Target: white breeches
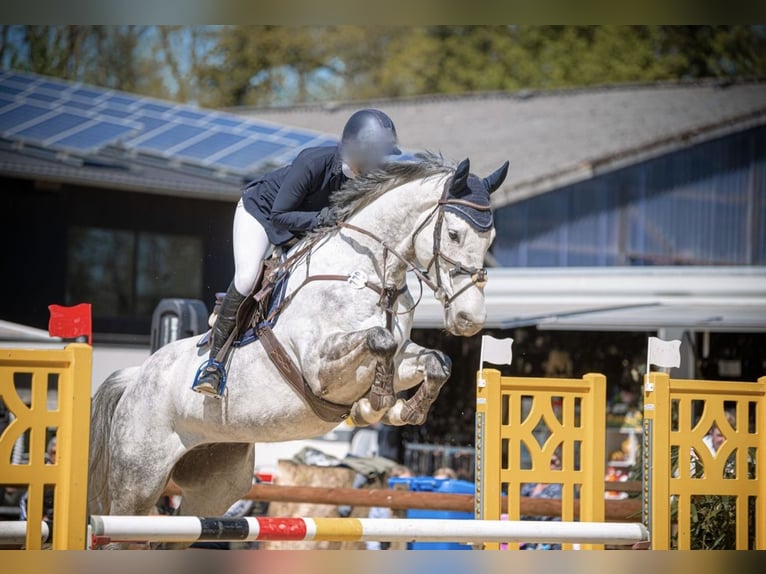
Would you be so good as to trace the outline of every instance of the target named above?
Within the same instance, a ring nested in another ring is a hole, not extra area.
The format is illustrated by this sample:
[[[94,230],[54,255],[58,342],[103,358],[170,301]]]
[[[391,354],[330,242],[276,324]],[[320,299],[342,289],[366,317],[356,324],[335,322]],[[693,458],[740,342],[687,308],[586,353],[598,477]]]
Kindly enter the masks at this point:
[[[237,291],[243,295],[248,295],[254,286],[260,264],[266,256],[271,246],[266,232],[260,223],[245,210],[242,199],[241,198],[236,207],[233,226],[233,249],[235,266],[234,285]]]

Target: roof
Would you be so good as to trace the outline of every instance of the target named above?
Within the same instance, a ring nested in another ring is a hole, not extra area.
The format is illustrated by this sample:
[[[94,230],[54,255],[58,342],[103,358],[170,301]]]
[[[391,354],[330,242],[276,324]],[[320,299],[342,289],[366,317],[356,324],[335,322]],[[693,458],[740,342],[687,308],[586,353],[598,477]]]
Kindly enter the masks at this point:
[[[486,328],[510,328],[535,325],[540,329],[622,331],[652,331],[662,328],[676,328],[695,331],[766,332],[766,267],[677,267],[546,268],[491,268],[485,292],[487,313]],[[443,328],[443,312],[439,303],[426,291],[415,313],[414,327],[419,328]],[[417,295],[420,289],[415,278],[408,278],[412,292]]]
[[[228,199],[239,194],[241,184],[258,174],[289,162],[302,149],[308,146],[333,145],[338,138],[303,128],[294,128],[226,113],[28,73],[0,69],[0,173],[11,176],[90,185],[108,184],[116,188],[220,199]]]
[[[440,151],[451,160],[471,159],[472,171],[484,177],[509,159],[510,171],[504,185],[493,196],[494,204],[499,206],[514,202],[687,146],[766,123],[766,82],[721,83],[698,82],[616,86],[543,92],[493,93],[426,97],[282,108],[235,108],[230,110],[248,117],[336,134],[341,133],[345,120],[354,109],[367,106],[379,107],[391,115],[396,124],[401,145],[406,148]]]
[[[160,166],[143,163],[137,160],[108,160],[105,156],[86,158],[69,157],[65,158],[53,153],[32,153],[29,149],[22,151],[16,150],[6,141],[0,140],[0,173],[4,176],[50,182],[62,182],[70,184],[90,186],[107,186],[111,189],[183,196],[201,199],[229,199],[240,194],[240,183],[217,179],[209,175],[195,175],[187,169],[175,169],[170,165]]]

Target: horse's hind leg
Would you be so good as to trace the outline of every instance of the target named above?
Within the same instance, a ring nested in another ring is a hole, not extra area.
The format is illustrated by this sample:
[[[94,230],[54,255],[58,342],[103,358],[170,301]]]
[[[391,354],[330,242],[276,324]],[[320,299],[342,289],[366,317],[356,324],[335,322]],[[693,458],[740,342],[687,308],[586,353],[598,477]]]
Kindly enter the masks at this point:
[[[154,444],[150,459],[147,453],[146,442],[134,437],[128,442],[124,436],[117,450],[112,453],[109,470],[109,486],[111,494],[111,503],[108,515],[143,516],[151,514],[167,483],[169,474],[179,445],[176,439],[170,438]],[[114,543],[106,545],[107,549],[129,548],[131,544]],[[148,443],[148,437],[143,437]]]
[[[176,464],[170,477],[182,490],[181,502],[177,514],[188,516],[218,517],[223,515],[233,503],[242,498],[251,489],[254,467],[254,445],[246,443],[214,443],[201,445],[186,453]],[[189,544],[170,544],[161,546],[165,548],[183,548]]]

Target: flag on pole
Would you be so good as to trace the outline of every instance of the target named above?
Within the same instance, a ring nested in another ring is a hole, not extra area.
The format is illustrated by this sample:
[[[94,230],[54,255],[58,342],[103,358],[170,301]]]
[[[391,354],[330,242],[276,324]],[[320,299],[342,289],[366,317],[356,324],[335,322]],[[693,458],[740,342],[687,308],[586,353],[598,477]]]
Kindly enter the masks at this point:
[[[48,329],[51,337],[57,336],[64,338],[75,338],[82,335],[87,335],[88,339],[88,345],[92,344],[91,304],[87,303],[84,303],[69,307],[57,305],[49,305],[50,317]]]
[[[647,373],[651,365],[655,365],[663,368],[680,367],[681,358],[680,353],[680,349],[681,341],[676,339],[669,341],[665,341],[656,337],[649,337],[648,343],[647,364]]]
[[[485,335],[482,338],[482,342],[480,362],[480,369],[482,369],[484,361],[499,365],[506,364],[510,365],[512,361],[512,348],[513,338],[497,339],[491,336]]]

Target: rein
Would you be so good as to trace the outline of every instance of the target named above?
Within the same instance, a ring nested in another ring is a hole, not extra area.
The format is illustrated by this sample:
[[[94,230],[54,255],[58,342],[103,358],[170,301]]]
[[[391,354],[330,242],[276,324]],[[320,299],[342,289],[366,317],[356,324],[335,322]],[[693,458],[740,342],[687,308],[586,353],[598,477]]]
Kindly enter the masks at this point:
[[[461,205],[481,211],[489,211],[492,207],[456,198],[450,198],[448,194],[452,178],[448,178],[441,196],[436,205],[418,227],[412,237],[413,250],[416,238],[436,215],[433,238],[433,256],[424,270],[419,267],[371,231],[346,222],[338,222],[337,227],[350,230],[371,238],[383,247],[383,276],[380,284],[371,283],[364,274],[357,272],[350,274],[326,274],[308,275],[300,285],[286,297],[266,318],[270,320],[282,311],[303,287],[314,281],[345,281],[358,288],[366,287],[377,293],[380,297],[379,304],[387,313],[387,328],[391,331],[394,315],[410,313],[418,306],[422,298],[422,288],[418,298],[411,308],[395,314],[393,307],[398,298],[407,288],[405,283],[398,288],[386,286],[386,265],[389,254],[396,258],[406,266],[406,270],[414,273],[420,282],[433,291],[446,311],[454,300],[472,286],[483,287],[487,280],[487,271],[485,267],[479,268],[465,265],[441,253],[441,235],[444,219],[445,207],[449,205]],[[445,292],[440,271],[440,261],[452,266],[449,272],[450,276],[469,275],[473,281],[449,296]],[[317,242],[327,236],[325,234],[308,243],[272,270],[271,276],[280,270],[290,269],[300,258],[306,256],[310,261],[311,253]],[[436,273],[435,283],[429,276],[432,267]],[[326,233],[334,231],[330,227]]]
[[[302,258],[306,258],[307,276],[299,286],[282,300],[266,317],[267,321],[277,316],[293,299],[299,291],[309,283],[317,281],[344,281],[359,289],[369,288],[379,295],[378,305],[386,312],[386,329],[393,332],[394,305],[407,288],[406,281],[399,287],[387,286],[386,276],[389,254],[405,265],[407,271],[413,271],[421,284],[420,294],[412,307],[398,314],[407,314],[414,310],[422,299],[423,282],[433,291],[445,310],[461,294],[472,286],[483,287],[487,279],[487,269],[467,266],[441,253],[441,235],[444,218],[445,207],[449,205],[461,205],[482,211],[488,211],[490,207],[448,196],[452,178],[448,178],[440,200],[416,230],[412,237],[413,252],[416,238],[432,218],[437,217],[434,229],[433,255],[426,268],[422,269],[375,234],[363,228],[344,222],[338,222],[337,227],[358,233],[371,238],[383,247],[382,275],[379,285],[369,281],[364,273],[357,271],[351,274],[326,274],[308,275],[312,252],[317,243],[336,230],[332,227],[308,242],[283,261],[273,266],[266,275],[264,286],[253,296],[261,309],[273,289],[280,271],[284,272],[292,267]],[[350,414],[351,406],[332,403],[315,395],[300,371],[267,324],[258,329],[258,334],[267,353],[277,368],[300,396],[305,400],[317,416],[328,422],[340,422]],[[448,271],[451,277],[461,274],[470,274],[472,281],[450,296],[446,295],[441,279],[440,264],[442,260],[453,267]],[[429,276],[432,266],[437,274],[435,283]]]

